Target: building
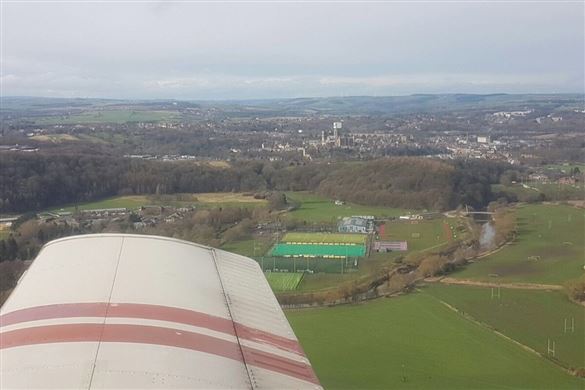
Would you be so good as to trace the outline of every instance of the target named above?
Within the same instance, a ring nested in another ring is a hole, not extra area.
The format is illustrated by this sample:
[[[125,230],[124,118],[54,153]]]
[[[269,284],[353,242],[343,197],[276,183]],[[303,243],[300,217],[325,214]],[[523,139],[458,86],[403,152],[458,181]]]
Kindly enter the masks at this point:
[[[374,244],[374,250],[378,252],[403,251],[405,251],[408,249],[407,242],[405,241],[375,241]]]
[[[341,233],[361,233],[366,234],[373,231],[374,226],[373,219],[369,219],[359,216],[354,216],[350,217],[344,217],[338,224],[338,231]]]

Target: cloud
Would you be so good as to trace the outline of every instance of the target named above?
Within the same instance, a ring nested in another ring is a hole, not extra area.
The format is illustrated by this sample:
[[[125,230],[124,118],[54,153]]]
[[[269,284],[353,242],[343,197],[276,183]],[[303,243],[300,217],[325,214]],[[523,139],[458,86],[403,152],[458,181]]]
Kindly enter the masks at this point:
[[[402,94],[432,92],[583,92],[584,75],[584,4],[580,3],[367,3],[219,3],[137,2],[5,3],[0,23],[2,46],[0,78],[4,95],[40,95],[151,98],[252,98],[376,94]]]

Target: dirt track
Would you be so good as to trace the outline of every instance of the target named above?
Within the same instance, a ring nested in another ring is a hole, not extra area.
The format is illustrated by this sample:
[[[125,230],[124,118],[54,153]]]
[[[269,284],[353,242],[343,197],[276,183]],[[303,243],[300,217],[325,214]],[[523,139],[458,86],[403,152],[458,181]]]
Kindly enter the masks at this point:
[[[541,290],[562,290],[564,286],[556,285],[541,284],[529,283],[505,283],[485,282],[469,280],[463,280],[446,277],[442,278],[433,278],[425,279],[425,281],[432,282],[438,282],[446,284],[461,285],[477,286],[484,287],[498,287],[516,289]]]

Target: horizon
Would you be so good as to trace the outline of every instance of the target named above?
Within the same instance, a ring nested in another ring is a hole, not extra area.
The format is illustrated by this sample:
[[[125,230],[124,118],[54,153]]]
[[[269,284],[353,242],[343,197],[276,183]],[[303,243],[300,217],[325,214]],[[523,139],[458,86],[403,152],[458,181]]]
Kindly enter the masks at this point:
[[[462,93],[455,92],[451,93],[419,93],[392,95],[353,95],[343,96],[339,95],[335,96],[305,96],[283,97],[250,98],[232,99],[205,99],[183,98],[119,98],[94,96],[84,97],[76,96],[72,97],[52,96],[14,95],[8,95],[0,96],[0,99],[50,99],[73,100],[100,100],[123,101],[169,101],[192,102],[235,102],[258,101],[292,100],[313,99],[342,99],[365,98],[401,98],[423,96],[481,96],[485,97],[498,96],[561,96],[566,95],[571,96],[575,95],[585,97],[585,92],[564,92],[556,93],[552,92],[546,93],[508,93],[504,92],[498,93]]]
[[[440,1],[367,3],[280,2],[180,3],[174,2],[57,2],[49,1],[1,2],[0,96],[101,97],[117,99],[237,100],[364,96],[402,96],[416,94],[533,94],[582,93],[585,85],[583,19],[585,4],[579,1],[558,3],[529,2],[511,3],[495,2],[445,3]]]

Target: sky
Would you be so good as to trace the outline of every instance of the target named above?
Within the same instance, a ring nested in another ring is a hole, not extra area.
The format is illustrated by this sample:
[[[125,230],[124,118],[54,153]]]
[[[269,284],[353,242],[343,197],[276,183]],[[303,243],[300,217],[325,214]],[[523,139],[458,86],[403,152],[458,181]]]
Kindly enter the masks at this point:
[[[1,21],[0,76],[1,96],[101,97],[106,98],[154,99],[249,99],[322,96],[401,95],[420,93],[584,93],[585,2],[579,1],[307,1],[298,2],[266,1],[54,1],[0,0]]]

